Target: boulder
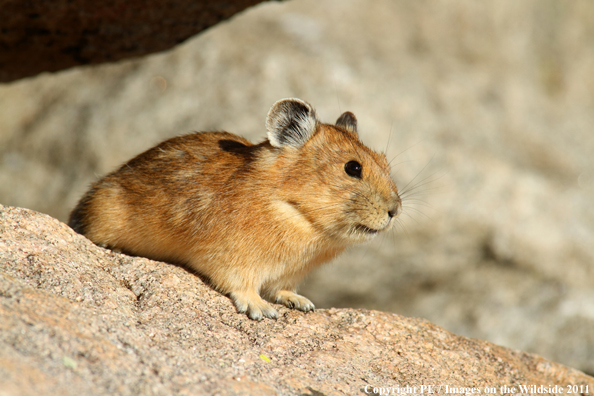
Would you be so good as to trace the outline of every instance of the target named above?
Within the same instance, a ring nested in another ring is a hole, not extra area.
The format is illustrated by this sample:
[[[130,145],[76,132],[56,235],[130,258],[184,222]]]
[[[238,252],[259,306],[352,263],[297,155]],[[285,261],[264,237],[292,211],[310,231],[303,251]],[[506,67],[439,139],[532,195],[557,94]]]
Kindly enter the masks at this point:
[[[76,66],[110,62],[168,49],[192,36],[262,0],[212,0],[190,1],[171,0],[167,1],[112,0],[99,2],[90,0],[54,0],[50,3],[43,0],[22,1],[0,0],[0,13],[3,17],[0,32],[0,82],[6,82],[34,75],[43,72],[50,72]]]
[[[0,206],[0,394],[4,396],[23,395],[198,395],[320,395],[466,393],[511,393],[509,389],[530,394],[542,393],[591,395],[594,390],[594,378],[534,355],[453,334],[425,320],[376,311],[351,309],[323,309],[307,314],[280,307],[280,319],[256,322],[237,312],[228,298],[210,289],[196,276],[177,266],[113,252],[96,246],[54,218],[25,209]]]

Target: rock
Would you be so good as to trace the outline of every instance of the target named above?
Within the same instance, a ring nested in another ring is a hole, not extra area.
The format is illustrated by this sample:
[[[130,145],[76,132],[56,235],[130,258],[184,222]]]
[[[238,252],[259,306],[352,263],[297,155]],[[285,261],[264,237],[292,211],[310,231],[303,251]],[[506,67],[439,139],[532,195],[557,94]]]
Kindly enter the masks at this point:
[[[400,226],[390,235],[353,249],[311,276],[301,290],[321,308],[368,308],[425,318],[453,332],[532,352],[594,375],[594,205],[594,133],[594,2],[586,0],[568,2],[516,1],[397,2],[388,0],[305,0],[279,3],[263,3],[165,53],[112,65],[75,69],[0,86],[0,203],[43,211],[63,221],[91,182],[163,139],[193,130],[227,130],[257,141],[265,136],[264,120],[271,104],[282,97],[300,97],[314,104],[322,120],[333,121],[344,110],[356,113],[363,142],[378,150],[387,149],[397,184],[406,193]]]
[[[421,393],[421,386],[447,387],[490,388],[529,386],[563,387],[561,394],[593,394],[594,378],[531,354],[456,335],[424,320],[375,311],[347,309],[320,310],[306,314],[280,307],[281,319],[255,322],[236,312],[229,299],[205,286],[199,278],[179,267],[142,258],[130,257],[97,247],[62,223],[48,216],[24,209],[0,206],[0,382],[2,395],[137,395],[204,394],[237,395],[253,394],[316,395],[369,394],[376,388],[406,387]],[[567,386],[575,387],[577,392],[566,393]]]
[[[168,49],[205,29],[262,0],[246,0],[156,1],[116,0],[101,2],[86,0],[67,1],[63,0],[48,2],[42,0],[22,2],[0,0],[0,13],[3,17],[0,32],[0,82],[6,82],[48,71],[55,71],[74,66],[109,62]]]

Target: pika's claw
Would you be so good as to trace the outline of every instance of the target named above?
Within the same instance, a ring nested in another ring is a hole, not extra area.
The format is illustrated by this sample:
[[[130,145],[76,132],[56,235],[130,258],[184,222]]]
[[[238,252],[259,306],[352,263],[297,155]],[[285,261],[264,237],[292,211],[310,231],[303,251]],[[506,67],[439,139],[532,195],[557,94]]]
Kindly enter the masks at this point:
[[[239,313],[247,313],[247,315],[250,319],[260,321],[265,317],[273,319],[278,319],[278,313],[270,304],[265,301],[254,291],[252,292],[234,292],[230,293],[230,297],[233,301]]]
[[[278,312],[268,304],[266,303],[267,306],[259,307],[254,306],[250,305],[248,308],[247,314],[249,318],[255,320],[260,321],[265,317],[273,319],[278,319]]]
[[[312,311],[315,309],[315,305],[308,299],[291,291],[281,290],[276,294],[275,299],[275,303],[282,304],[289,308],[296,309],[306,312]]]

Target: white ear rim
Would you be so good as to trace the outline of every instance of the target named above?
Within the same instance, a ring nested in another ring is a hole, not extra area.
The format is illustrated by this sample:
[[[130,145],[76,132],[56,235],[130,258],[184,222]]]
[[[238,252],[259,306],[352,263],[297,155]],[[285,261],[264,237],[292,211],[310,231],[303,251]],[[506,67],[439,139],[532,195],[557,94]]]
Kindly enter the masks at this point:
[[[303,146],[315,132],[318,122],[317,116],[315,110],[309,103],[297,98],[285,98],[274,103],[268,113],[266,124],[268,139],[272,146],[279,148],[289,146],[295,148],[299,148]]]

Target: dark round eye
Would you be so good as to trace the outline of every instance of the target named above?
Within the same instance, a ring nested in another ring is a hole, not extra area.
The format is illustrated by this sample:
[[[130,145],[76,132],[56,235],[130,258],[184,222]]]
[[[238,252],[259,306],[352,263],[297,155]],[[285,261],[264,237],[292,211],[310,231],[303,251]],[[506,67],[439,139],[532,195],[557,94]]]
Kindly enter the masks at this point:
[[[349,176],[361,179],[362,165],[356,161],[349,161],[349,162],[345,164],[345,171]]]

